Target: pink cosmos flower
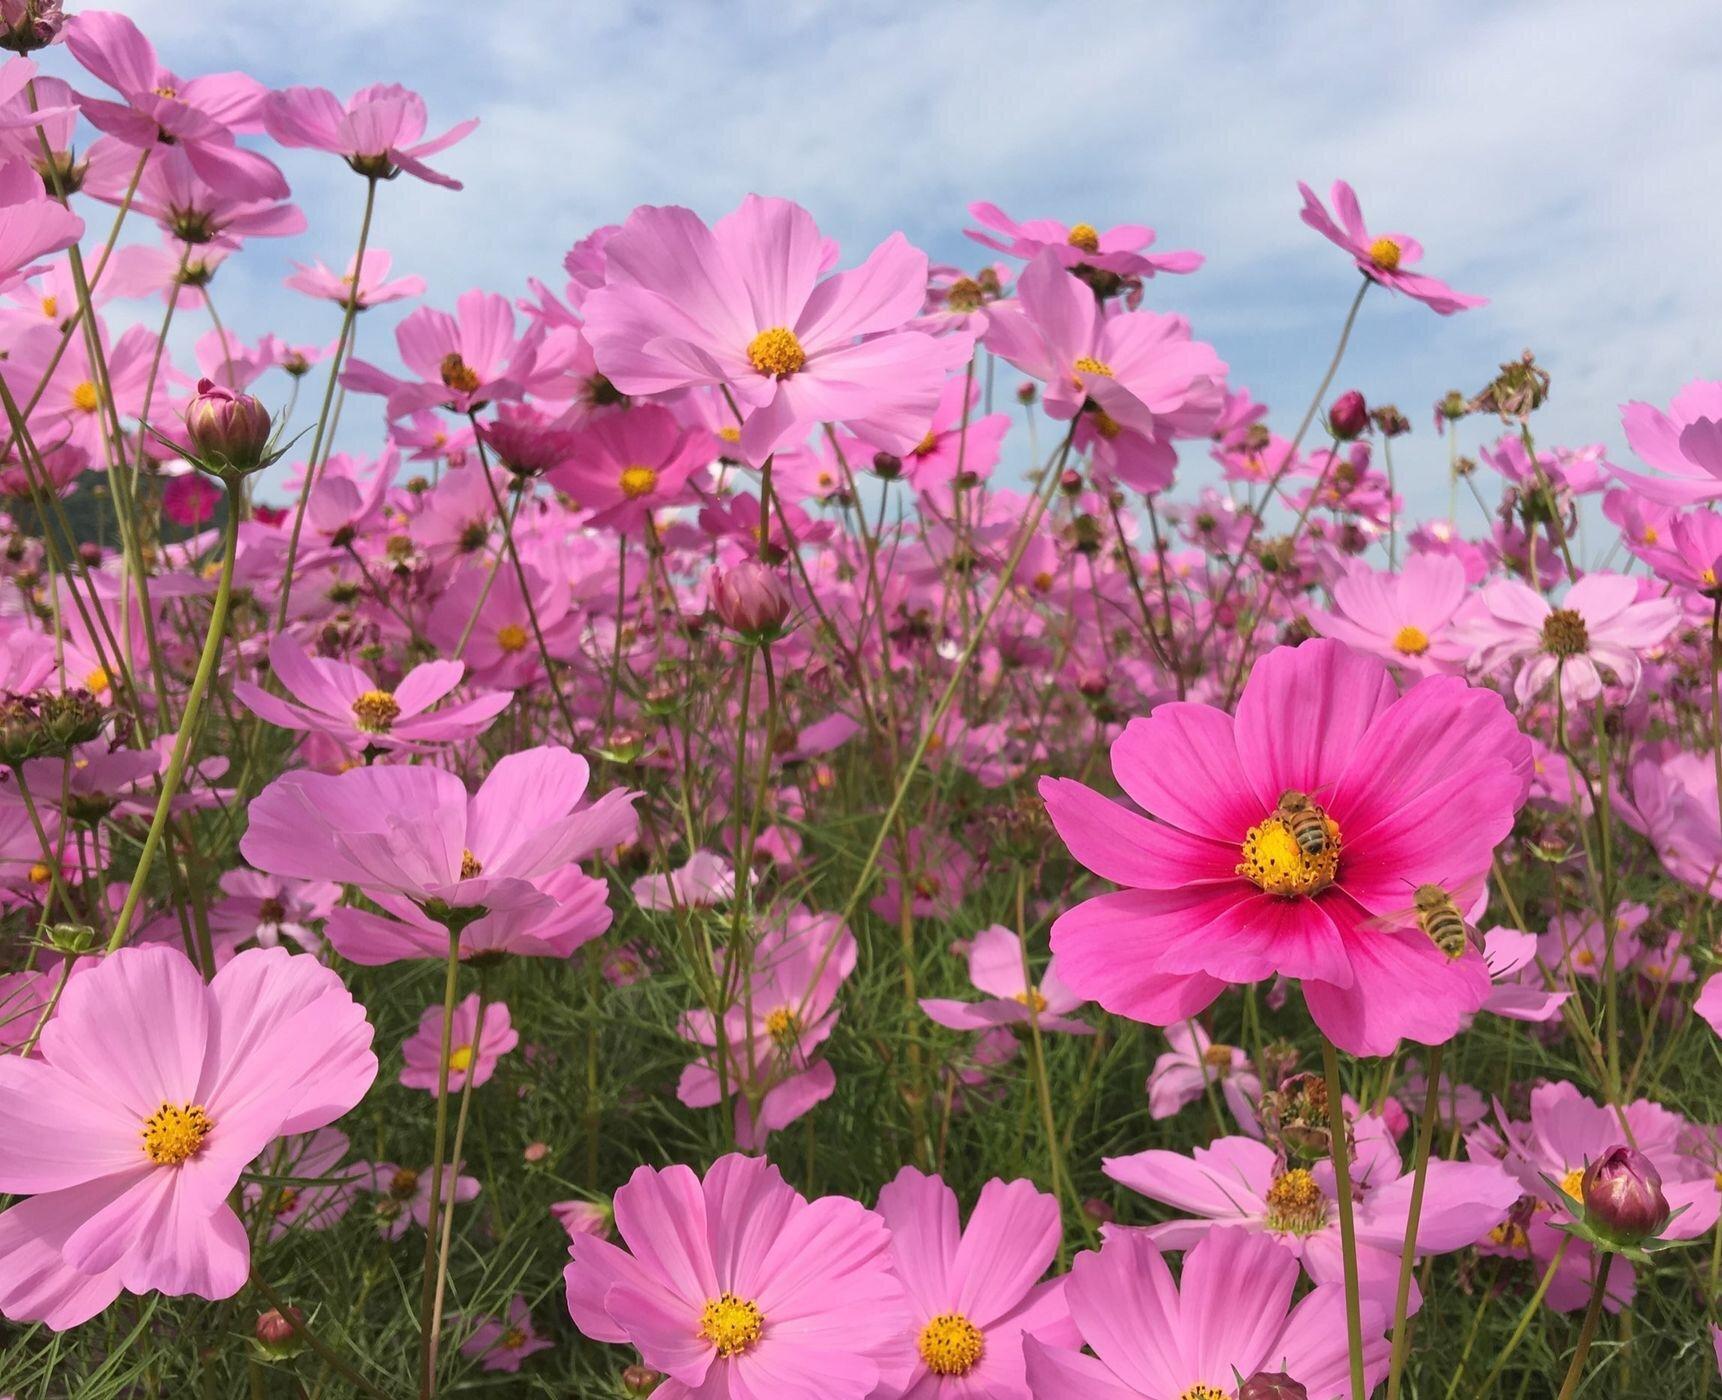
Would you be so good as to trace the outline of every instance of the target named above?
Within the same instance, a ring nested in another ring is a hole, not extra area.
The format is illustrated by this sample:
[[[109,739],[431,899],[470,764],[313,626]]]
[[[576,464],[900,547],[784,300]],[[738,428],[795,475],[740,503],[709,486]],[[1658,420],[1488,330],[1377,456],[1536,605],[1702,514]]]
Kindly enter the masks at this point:
[[[378,1198],[375,1207],[384,1237],[393,1240],[401,1238],[411,1224],[425,1229],[428,1225],[430,1193],[433,1179],[433,1168],[411,1169],[387,1162],[377,1162],[369,1168],[369,1188]],[[477,1179],[463,1174],[464,1163],[442,1164],[440,1198],[444,1211],[454,1204],[470,1201],[480,1195],[481,1187]]]
[[[311,926],[327,917],[341,896],[341,886],[331,881],[286,879],[237,868],[223,873],[218,882],[225,897],[211,906],[209,916],[212,931],[237,943],[254,940],[262,947],[276,947],[284,936],[308,951],[318,951],[323,941]]]
[[[420,378],[416,381],[402,379],[362,359],[350,358],[341,383],[356,392],[386,395],[387,413],[391,420],[440,405],[464,415],[490,402],[521,399],[530,388],[544,331],[535,324],[516,340],[514,310],[507,297],[474,289],[458,297],[455,315],[430,306],[416,308],[395,327],[396,346],[403,364]]]
[[[605,246],[607,285],[586,299],[586,333],[604,375],[624,394],[656,394],[697,385],[726,385],[745,414],[739,449],[755,465],[818,422],[841,423],[878,449],[902,455],[923,438],[949,371],[968,360],[971,340],[962,332],[939,338],[904,328],[920,311],[927,280],[927,258],[897,233],[878,246],[860,267],[820,280],[835,260],[835,247],[820,235],[809,213],[790,201],[752,196],[710,229],[692,211],[677,207],[641,206]]]
[[[1062,1232],[1058,1201],[1026,1181],[987,1181],[964,1228],[956,1195],[942,1180],[906,1165],[880,1193],[877,1211],[891,1231],[894,1268],[908,1298],[908,1322],[896,1343],[897,1356],[887,1363],[893,1384],[873,1393],[876,1400],[961,1400],[984,1395],[990,1400],[1031,1400],[1024,1372],[1023,1338],[1033,1336],[1052,1346],[1076,1348],[1080,1343],[1063,1298],[1064,1278],[1041,1281],[1057,1254]]]
[[[36,264],[36,259],[71,246],[83,236],[84,221],[47,195],[40,176],[24,161],[11,161],[0,167],[0,292],[10,290],[24,280],[47,269]]]
[[[1372,281],[1410,296],[1443,316],[1487,304],[1487,299],[1456,292],[1440,280],[1407,269],[1422,260],[1422,244],[1404,233],[1369,234],[1353,188],[1343,181],[1335,181],[1329,194],[1340,221],[1337,225],[1307,184],[1298,183],[1305,203],[1300,216],[1305,223],[1353,256],[1359,269]]]
[[[730,1154],[716,1161],[702,1180],[687,1166],[640,1167],[615,1196],[617,1226],[627,1250],[590,1236],[575,1237],[565,1275],[569,1312],[580,1331],[596,1341],[636,1346],[646,1364],[668,1375],[654,1393],[658,1400],[693,1400],[817,1393],[824,1400],[866,1400],[880,1382],[907,1325],[905,1298],[891,1266],[891,1236],[882,1219],[850,1199],[826,1196],[810,1203],[785,1182],[776,1167],[763,1159]]]
[[[484,1317],[459,1349],[463,1356],[480,1358],[481,1369],[487,1372],[517,1373],[524,1358],[555,1345],[552,1340],[536,1333],[533,1327],[530,1310],[523,1296],[517,1295],[511,1299],[504,1317]]]
[[[608,1203],[599,1203],[582,1200],[570,1200],[551,1204],[550,1209],[552,1216],[571,1238],[580,1235],[590,1235],[603,1239],[612,1238],[615,1228],[614,1208]]]
[[[1297,1258],[1317,1284],[1341,1283],[1344,1269],[1332,1161],[1324,1158],[1307,1166],[1289,1166],[1273,1147],[1251,1138],[1231,1135],[1194,1149],[1190,1156],[1159,1149],[1104,1160],[1103,1169],[1110,1178],[1179,1212],[1180,1217],[1145,1232],[1162,1248],[1187,1248],[1219,1227],[1233,1225],[1268,1234]],[[1355,1149],[1351,1166],[1360,1286],[1364,1294],[1390,1306],[1394,1298],[1413,1181],[1402,1164],[1388,1123],[1372,1114],[1354,1118]],[[1519,1185],[1496,1164],[1430,1159],[1416,1244],[1418,1254],[1446,1253],[1470,1245],[1501,1220],[1520,1195]]]
[[[1651,842],[1669,875],[1700,890],[1714,891],[1722,877],[1722,828],[1719,824],[1715,768],[1710,754],[1676,749],[1663,742],[1641,746],[1630,765],[1626,791],[1616,794],[1615,809],[1625,823]]]
[[[313,656],[284,633],[271,642],[269,653],[271,671],[292,698],[284,700],[245,680],[234,683],[234,696],[264,720],[288,729],[326,734],[350,750],[426,750],[437,744],[466,740],[484,731],[515,697],[507,691],[488,692],[433,712],[430,708],[456,688],[466,672],[460,661],[431,661],[412,668],[392,690],[380,689],[360,668],[334,658]]]
[[[1454,634],[1452,623],[1468,593],[1465,569],[1458,560],[1438,555],[1415,554],[1406,559],[1401,573],[1377,572],[1359,560],[1333,586],[1334,610],[1311,609],[1305,614],[1319,633],[1398,665],[1409,674],[1422,675],[1457,669],[1469,658],[1471,647]]]
[[[426,281],[417,275],[389,279],[392,258],[386,250],[371,248],[365,252],[362,266],[356,267],[350,259],[345,274],[338,276],[318,260],[309,265],[294,263],[296,273],[285,280],[286,286],[315,298],[333,301],[344,307],[353,302],[360,311],[377,305],[421,295],[425,291]]]
[[[249,1210],[263,1202],[270,1219],[268,1238],[275,1241],[296,1230],[320,1231],[331,1228],[346,1216],[363,1182],[369,1177],[369,1169],[358,1162],[342,1165],[351,1146],[346,1135],[336,1128],[324,1127],[307,1134],[284,1137],[265,1149],[252,1164],[252,1171],[278,1179],[267,1185],[255,1182],[243,1186],[243,1197]],[[282,1183],[278,1178],[300,1178],[298,1183]]]
[[[1257,1108],[1262,1094],[1261,1082],[1246,1053],[1238,1047],[1215,1043],[1199,1023],[1192,1020],[1169,1025],[1165,1031],[1171,1049],[1158,1057],[1146,1084],[1151,1117],[1157,1120],[1170,1117],[1204,1096],[1210,1083],[1219,1089],[1236,1121],[1252,1135],[1257,1129]]]
[[[397,84],[376,84],[360,89],[344,105],[327,89],[296,86],[270,93],[262,104],[262,119],[271,136],[285,146],[318,149],[341,156],[355,172],[372,179],[393,179],[403,171],[429,183],[452,189],[463,188],[460,182],[425,165],[424,158],[452,147],[479,126],[477,117],[460,122],[437,138],[423,140],[428,118],[422,97]]]
[[[1647,403],[1635,401],[1621,407],[1622,426],[1632,450],[1648,464],[1669,475],[1655,476],[1628,471],[1609,463],[1609,470],[1625,485],[1654,501],[1675,507],[1722,499],[1722,381],[1694,380],[1673,397],[1668,414]]]
[[[1003,239],[978,229],[965,230],[965,236],[989,248],[1031,261],[1048,249],[1064,268],[1088,267],[1125,277],[1148,278],[1159,272],[1184,274],[1198,270],[1204,262],[1203,255],[1190,251],[1147,253],[1155,238],[1154,229],[1128,223],[1102,231],[1086,223],[1066,225],[1052,219],[1014,220],[993,203],[979,202],[969,205],[969,213],[981,224],[1004,235]]]
[[[652,404],[596,419],[575,436],[568,463],[553,469],[547,478],[580,506],[593,511],[589,524],[637,536],[655,509],[688,501],[688,479],[713,459],[707,435],[686,430],[669,410]]]
[[[1226,365],[1208,344],[1192,340],[1189,323],[1182,317],[1143,311],[1107,314],[1088,287],[1070,275],[1050,252],[1043,252],[1022,272],[1016,301],[998,304],[990,311],[986,347],[1045,384],[1044,403],[1050,416],[1068,421],[1092,401],[1110,424],[1137,432],[1152,442],[1209,434],[1224,403]]]
[[[198,473],[194,472],[172,477],[164,484],[161,495],[161,508],[163,516],[172,523],[184,527],[193,527],[201,525],[212,519],[223,494],[219,487]]]
[[[582,807],[589,774],[586,761],[564,748],[541,746],[505,755],[470,798],[458,776],[430,767],[373,766],[334,775],[297,771],[281,776],[252,801],[241,854],[260,871],[304,878],[328,878],[424,903],[438,901],[455,909],[545,907],[549,902],[530,881],[632,836],[634,792],[613,791]]]
[[[1513,692],[1522,705],[1531,703],[1559,672],[1565,704],[1574,707],[1602,695],[1604,667],[1629,694],[1638,687],[1642,654],[1664,640],[1680,621],[1680,603],[1669,598],[1642,595],[1638,581],[1625,575],[1590,573],[1573,585],[1556,606],[1539,592],[1513,579],[1498,578],[1485,585],[1456,621],[1455,634],[1471,646],[1473,666],[1489,673],[1519,662]]]
[[[1271,1241],[1236,1229],[1215,1230],[1185,1255],[1181,1280],[1175,1279],[1158,1247],[1138,1230],[1110,1233],[1099,1252],[1085,1251],[1075,1260],[1065,1291],[1073,1322],[1095,1355],[1047,1346],[1033,1337],[1025,1340],[1028,1380],[1035,1400],[1188,1400],[1229,1395],[1235,1386],[1261,1372],[1286,1374],[1303,1387],[1309,1400],[1343,1400],[1351,1394],[1344,1289],[1334,1282],[1317,1288],[1292,1305],[1299,1272],[1294,1257]],[[1363,1307],[1365,1379],[1371,1392],[1385,1374],[1389,1358],[1386,1311],[1370,1300]]]
[[[490,1080],[501,1057],[519,1045],[519,1033],[513,1028],[507,1005],[496,1000],[484,1003],[480,1025],[480,995],[474,991],[458,1004],[451,1022],[448,1091],[457,1093],[470,1080],[475,1088]],[[398,1081],[405,1087],[436,1092],[440,1075],[440,1051],[443,1022],[442,1007],[434,1004],[422,1014],[417,1032],[402,1044],[404,1066]]]
[[[133,208],[155,220],[164,234],[184,245],[218,244],[225,248],[236,248],[244,238],[292,236],[304,232],[308,222],[298,206],[277,198],[241,194],[217,181],[209,181],[198,168],[193,147],[174,145],[157,150],[150,158],[132,196]],[[84,188],[93,198],[116,205],[122,203],[132,182],[136,156],[126,150],[122,159],[94,163]]]
[[[1234,717],[1210,706],[1176,701],[1130,722],[1112,748],[1114,775],[1151,821],[1068,779],[1043,778],[1040,789],[1057,830],[1082,865],[1126,888],[1067,910],[1053,926],[1053,946],[1068,984],[1116,1014],[1167,1026],[1204,1009],[1226,986],[1278,975],[1300,979],[1311,1014],[1329,1039],[1352,1054],[1388,1055],[1403,1037],[1434,1045],[1448,1039],[1488,993],[1488,970],[1474,948],[1452,961],[1418,929],[1370,928],[1370,919],[1402,911],[1414,885],[1433,881],[1456,889],[1486,872],[1529,788],[1530,746],[1496,695],[1449,676],[1428,677],[1398,696],[1385,664],[1331,640],[1273,650],[1256,663]],[[1287,791],[1305,794],[1320,811],[1329,840],[1320,854],[1306,855],[1277,809]]]
[[[1535,966],[1538,953],[1538,935],[1498,926],[1484,934],[1484,954],[1493,984],[1480,1009],[1509,1019],[1540,1023],[1551,1020],[1572,994],[1570,990],[1547,990],[1541,972]]]
[[[66,45],[85,70],[120,93],[122,104],[80,96],[77,102],[84,116],[96,127],[134,148],[155,150],[158,144],[182,150],[201,177],[211,186],[243,199],[283,199],[289,188],[279,169],[260,153],[237,146],[234,134],[257,131],[264,88],[253,77],[235,72],[185,79],[160,66],[152,45],[129,18],[116,12],[86,10],[66,21]]]
[[[124,1290],[228,1298],[246,1282],[250,1250],[244,1227],[226,1199],[253,1158],[274,1138],[326,1126],[358,1103],[376,1076],[371,1026],[337,976],[314,960],[277,949],[242,951],[206,986],[193,964],[175,949],[123,948],[70,981],[32,1059],[0,1058],[0,1191],[29,1196],[0,1215],[0,1310],[15,1320],[42,1320],[58,1331],[94,1316]]]
[[[735,873],[731,862],[715,852],[700,850],[694,852],[680,868],[664,873],[651,873],[635,881],[630,890],[642,910],[660,911],[678,908],[705,908],[728,902],[735,894]]]
[[[983,1030],[1002,1025],[1026,1025],[1036,1019],[1042,1032],[1093,1035],[1093,1027],[1066,1014],[1086,1004],[1087,999],[1074,993],[1059,977],[1057,956],[1050,959],[1039,982],[1031,986],[1026,979],[1021,945],[1015,932],[998,924],[976,933],[967,954],[970,981],[988,997],[979,1003],[926,997],[919,1002],[922,1011],[938,1024],[957,1030]]]

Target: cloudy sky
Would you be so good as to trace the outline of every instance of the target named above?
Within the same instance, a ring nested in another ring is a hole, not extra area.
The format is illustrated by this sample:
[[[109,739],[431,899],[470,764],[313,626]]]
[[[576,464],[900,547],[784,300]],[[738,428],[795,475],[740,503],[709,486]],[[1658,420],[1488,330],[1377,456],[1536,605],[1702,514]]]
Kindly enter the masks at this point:
[[[1154,225],[1161,246],[1204,251],[1203,271],[1151,285],[1150,305],[1184,312],[1288,430],[1319,379],[1354,283],[1348,260],[1298,221],[1296,181],[1352,180],[1372,225],[1418,235],[1430,271],[1492,304],[1454,319],[1381,294],[1371,295],[1340,381],[1410,412],[1419,433],[1400,460],[1413,514],[1445,509],[1444,450],[1428,429],[1428,406],[1448,388],[1477,389],[1500,362],[1530,345],[1554,375],[1554,398],[1538,425],[1541,441],[1620,443],[1616,405],[1633,397],[1662,401],[1688,379],[1719,374],[1715,319],[1722,281],[1714,171],[1722,168],[1722,29],[1703,0],[1632,6],[1583,0],[1484,6],[1160,4],[1019,0],[623,0],[603,6],[559,0],[307,0],[284,6],[245,0],[126,0],[168,66],[187,74],[240,67],[275,85],[318,83],[344,94],[368,81],[399,80],[425,93],[436,131],[468,115],[483,119],[478,132],[436,162],[467,183],[455,194],[404,179],[384,188],[375,242],[430,282],[428,300],[445,305],[472,285],[518,294],[532,273],[560,285],[559,258],[576,238],[643,202],[687,204],[714,218],[751,190],[799,199],[842,244],[847,264],[899,227],[937,259],[975,263],[983,252],[960,236],[969,202],[989,198],[1016,215]],[[228,324],[247,339],[269,329],[297,341],[332,338],[337,314],[280,288],[291,257],[343,263],[355,240],[363,183],[332,158],[291,150],[278,157],[313,223],[303,238],[260,244],[223,271],[213,289]],[[382,310],[364,317],[359,353],[387,359],[390,319]],[[343,437],[368,425],[355,411]]]

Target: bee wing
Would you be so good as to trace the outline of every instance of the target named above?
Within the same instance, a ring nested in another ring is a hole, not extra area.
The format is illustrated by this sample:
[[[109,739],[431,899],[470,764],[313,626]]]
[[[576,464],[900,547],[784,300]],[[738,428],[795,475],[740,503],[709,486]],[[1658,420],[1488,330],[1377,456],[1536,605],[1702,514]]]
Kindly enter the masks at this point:
[[[1481,917],[1488,904],[1488,877],[1485,873],[1476,875],[1448,887],[1450,897],[1468,920]]]
[[[1388,912],[1366,920],[1360,926],[1361,930],[1373,932],[1392,932],[1420,928],[1419,911],[1414,903],[1402,909]]]

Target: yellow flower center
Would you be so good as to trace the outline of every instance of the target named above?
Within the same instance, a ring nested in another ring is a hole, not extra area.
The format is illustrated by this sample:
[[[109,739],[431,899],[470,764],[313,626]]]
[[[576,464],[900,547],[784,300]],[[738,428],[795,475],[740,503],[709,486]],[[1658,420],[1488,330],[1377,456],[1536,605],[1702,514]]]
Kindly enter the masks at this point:
[[[1564,1195],[1576,1202],[1582,1202],[1582,1184],[1584,1173],[1584,1168],[1574,1168],[1563,1175],[1560,1182],[1560,1188]]]
[[[1701,583],[1708,589],[1714,589],[1718,583],[1718,577],[1714,567],[1706,567],[1700,574]]]
[[[1091,424],[1102,439],[1109,441],[1115,440],[1123,430],[1121,425],[1103,410],[1097,409],[1090,414]]]
[[[728,1358],[747,1351],[762,1335],[764,1320],[763,1314],[755,1302],[739,1298],[733,1292],[725,1291],[716,1298],[707,1301],[702,1311],[699,1330],[701,1336],[715,1347],[720,1356]]]
[[[142,1130],[143,1150],[150,1160],[159,1165],[171,1166],[180,1164],[198,1152],[205,1138],[214,1126],[205,1109],[195,1104],[173,1105],[164,1102],[144,1123]]]
[[[1074,370],[1078,372],[1110,378],[1114,378],[1114,372],[1109,365],[1090,356],[1084,356],[1076,359],[1073,366]]]
[[[465,880],[477,878],[483,871],[482,862],[469,850],[463,850],[459,874],[460,879]]]
[[[1029,1007],[1037,1014],[1045,1011],[1048,1004],[1046,999],[1037,988],[1031,988],[1025,991],[1014,995],[1013,1000],[1020,1004]]]
[[[400,705],[392,693],[386,690],[372,689],[364,692],[354,701],[352,706],[356,727],[364,732],[379,734],[388,732],[400,714]]]
[[[43,315],[49,319],[57,318],[58,306],[57,296],[49,295],[43,297],[40,304]]]
[[[636,464],[625,467],[620,477],[620,486],[625,497],[632,500],[652,493],[656,487],[658,474],[652,467]]]
[[[1220,1388],[1204,1382],[1200,1382],[1186,1389],[1180,1396],[1178,1400],[1228,1400],[1227,1393]]]
[[[479,377],[458,352],[451,352],[443,357],[440,366],[440,377],[446,387],[464,393],[470,393],[476,391],[481,383]]]
[[[295,1188],[281,1188],[270,1209],[274,1215],[279,1216],[289,1213],[297,1206],[300,1194]]]
[[[28,877],[31,882],[38,885],[47,885],[51,880],[53,871],[50,866],[43,862],[39,861],[31,865],[28,872]]]
[[[1234,872],[1248,878],[1265,892],[1286,897],[1311,896],[1328,887],[1336,877],[1340,843],[1339,826],[1318,807],[1315,811],[1326,828],[1328,839],[1322,852],[1311,855],[1301,846],[1290,823],[1277,812],[1249,830],[1242,845],[1242,859]]]
[[[1293,1168],[1276,1177],[1266,1196],[1267,1210],[1265,1223],[1270,1230],[1303,1235],[1313,1233],[1327,1223],[1328,1203],[1312,1173],[1304,1168]]]
[[[1400,264],[1402,253],[1401,246],[1392,238],[1382,237],[1374,240],[1368,249],[1370,259],[1378,268],[1388,271],[1396,270]]]
[[[1559,659],[1584,653],[1589,648],[1588,627],[1582,615],[1571,609],[1553,609],[1545,619],[1541,629],[1541,640],[1545,651]]]
[[[84,380],[75,385],[71,392],[71,402],[76,409],[86,413],[94,413],[99,406],[100,398],[96,387],[92,381]]]
[[[398,1169],[391,1177],[389,1185],[389,1195],[397,1199],[408,1199],[416,1193],[420,1174],[416,1171],[409,1169]]]
[[[449,1067],[452,1072],[464,1072],[470,1068],[474,1057],[474,1049],[471,1044],[457,1046],[452,1048],[449,1057]]]
[[[1657,543],[1660,537],[1659,532],[1654,526],[1645,526],[1642,532],[1641,542],[1646,545],[1653,545]]]
[[[725,425],[717,430],[717,436],[724,441],[733,444],[739,443],[741,434],[739,427],[732,425]]]
[[[929,431],[923,438],[912,450],[912,455],[919,457],[924,457],[932,453],[937,448],[938,438],[935,432]]]
[[[757,372],[780,379],[788,377],[803,368],[806,358],[805,352],[794,332],[788,328],[779,326],[763,330],[754,337],[747,347],[747,355],[750,363]]]
[[[504,1332],[499,1341],[499,1348],[503,1350],[515,1350],[525,1345],[528,1339],[525,1331],[517,1327],[511,1327]]]
[[[84,688],[94,694],[98,694],[108,689],[111,684],[111,679],[107,671],[103,668],[98,666],[87,675],[84,681]]]
[[[1207,1068],[1223,1071],[1227,1071],[1231,1068],[1234,1049],[1231,1045],[1212,1044],[1203,1052],[1202,1059]]]
[[[1596,961],[1595,954],[1588,949],[1580,949],[1574,953],[1573,960],[1576,965],[1587,968],[1595,966]]]
[[[959,1313],[939,1314],[929,1320],[919,1334],[918,1347],[921,1358],[933,1374],[940,1376],[965,1376],[976,1366],[983,1355],[985,1344],[983,1333],[974,1323]]]
[[[516,623],[508,623],[499,628],[496,635],[497,644],[504,652],[513,653],[523,650],[528,643],[528,635],[525,629]]]
[[[772,1040],[781,1046],[793,1044],[798,1038],[801,1027],[801,1022],[794,1008],[789,1006],[783,1006],[773,1010],[767,1015],[765,1023],[766,1029]]]
[[[1043,570],[1036,573],[1031,581],[1034,588],[1037,592],[1046,593],[1050,590],[1054,582],[1054,577],[1050,572]]]
[[[1067,236],[1068,245],[1093,254],[1099,250],[1099,233],[1095,227],[1086,223],[1078,223],[1071,227]]]
[[[1491,1229],[1487,1238],[1494,1244],[1515,1248],[1525,1248],[1529,1245],[1528,1235],[1522,1226],[1512,1221],[1504,1221]]]
[[[1410,656],[1421,655],[1429,649],[1430,641],[1426,633],[1414,626],[1407,625],[1400,628],[1393,639],[1393,647],[1402,654]]]

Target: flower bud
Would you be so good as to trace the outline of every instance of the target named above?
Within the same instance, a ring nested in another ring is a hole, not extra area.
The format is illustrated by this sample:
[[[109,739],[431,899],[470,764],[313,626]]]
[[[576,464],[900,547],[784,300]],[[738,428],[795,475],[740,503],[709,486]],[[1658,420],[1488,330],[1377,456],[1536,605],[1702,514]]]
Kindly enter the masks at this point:
[[[61,0],[0,0],[0,48],[23,54],[47,47],[57,39],[64,21]]]
[[[643,1365],[636,1364],[628,1366],[622,1373],[621,1381],[624,1393],[631,1397],[643,1397],[651,1395],[665,1379],[664,1374]]]
[[[781,631],[789,615],[791,604],[789,591],[776,572],[756,560],[745,560],[728,570],[712,569],[708,577],[708,590],[713,610],[722,624],[749,641],[758,642],[772,639]]]
[[[1038,386],[1033,380],[1024,380],[1019,383],[1015,392],[1015,396],[1019,404],[1026,406],[1034,404],[1038,394]]]
[[[96,945],[97,937],[95,930],[86,925],[75,923],[55,923],[47,927],[44,935],[48,944],[58,952],[68,956],[75,957],[91,952]]]
[[[1081,1208],[1084,1216],[1096,1225],[1112,1224],[1116,1217],[1116,1213],[1110,1204],[1099,1198],[1091,1198],[1084,1201]]]
[[[254,1336],[258,1343],[267,1350],[275,1351],[292,1347],[297,1337],[294,1324],[302,1321],[302,1314],[299,1309],[288,1307],[285,1316],[281,1310],[272,1308],[259,1315],[254,1326]]]
[[[879,450],[873,458],[872,469],[877,476],[885,480],[894,480],[902,475],[903,464],[901,458],[895,454]]]
[[[523,1151],[523,1160],[529,1165],[536,1165],[545,1161],[549,1154],[548,1145],[540,1141],[535,1141],[528,1144]]]
[[[1657,1234],[1667,1221],[1671,1210],[1662,1190],[1660,1172],[1646,1156],[1634,1148],[1623,1145],[1614,1147],[1587,1166],[1582,1176],[1580,1192],[1585,1211],[1585,1222],[1601,1236],[1621,1245],[1635,1245]]]
[[[253,472],[266,464],[273,424],[266,407],[254,396],[236,393],[203,378],[185,411],[186,431],[199,463],[216,474]]]
[[[1354,389],[1340,395],[1328,409],[1328,424],[1333,436],[1342,441],[1352,441],[1369,428],[1369,411],[1362,394]]]
[[[1237,1394],[1237,1400],[1308,1400],[1309,1392],[1303,1384],[1284,1372],[1258,1371],[1244,1382]]]

